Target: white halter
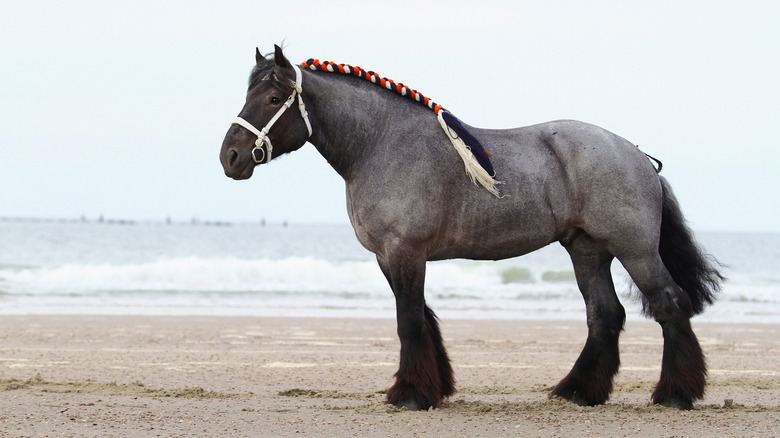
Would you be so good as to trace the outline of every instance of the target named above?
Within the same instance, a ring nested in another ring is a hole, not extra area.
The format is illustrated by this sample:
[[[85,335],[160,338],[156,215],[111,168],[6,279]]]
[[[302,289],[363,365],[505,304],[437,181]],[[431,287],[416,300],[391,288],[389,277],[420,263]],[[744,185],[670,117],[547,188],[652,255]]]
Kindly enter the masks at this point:
[[[302,99],[302,75],[300,69],[295,65],[292,66],[296,73],[295,87],[292,93],[284,104],[261,131],[257,129],[250,123],[240,117],[236,117],[231,124],[238,124],[253,133],[258,137],[255,143],[255,147],[251,152],[253,160],[257,163],[269,162],[272,157],[273,146],[268,135],[273,125],[282,115],[287,109],[291,107],[297,94],[298,100],[298,105],[301,115],[305,122],[308,131],[309,137],[312,135],[312,129],[310,121]],[[262,154],[258,160],[255,152],[259,150]],[[266,145],[267,154],[262,150],[263,145]]]

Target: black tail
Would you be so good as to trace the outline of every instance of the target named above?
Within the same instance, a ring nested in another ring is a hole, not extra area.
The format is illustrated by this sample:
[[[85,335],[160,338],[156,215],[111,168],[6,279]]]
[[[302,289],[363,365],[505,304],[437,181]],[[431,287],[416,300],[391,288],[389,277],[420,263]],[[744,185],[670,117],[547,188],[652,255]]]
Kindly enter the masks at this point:
[[[712,304],[721,288],[721,283],[725,279],[718,269],[721,265],[711,256],[702,251],[693,239],[693,235],[684,218],[682,212],[669,184],[664,178],[660,177],[663,194],[662,218],[660,236],[659,252],[663,262],[676,284],[682,288],[688,295],[691,301],[693,315],[701,313],[707,305]],[[644,310],[646,314],[650,315],[649,308],[645,302]]]

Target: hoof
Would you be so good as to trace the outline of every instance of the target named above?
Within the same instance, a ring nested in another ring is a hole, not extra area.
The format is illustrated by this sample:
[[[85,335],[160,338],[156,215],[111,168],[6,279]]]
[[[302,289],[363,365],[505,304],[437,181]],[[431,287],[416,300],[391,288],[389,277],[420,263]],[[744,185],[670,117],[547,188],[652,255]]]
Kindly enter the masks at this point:
[[[436,409],[442,400],[441,396],[436,397],[435,393],[429,393],[427,397],[414,391],[410,388],[403,390],[399,390],[398,386],[394,386],[388,390],[387,399],[387,403],[395,406],[399,408],[405,408],[410,411],[426,410],[432,407]]]
[[[577,394],[572,394],[568,396],[564,396],[551,393],[548,397],[552,399],[557,399],[561,400],[581,406],[585,407],[590,406],[594,405],[588,402],[588,401],[581,397]]]
[[[693,405],[692,401],[680,398],[668,398],[670,399],[658,400],[653,402],[657,404],[666,407],[673,408],[681,410],[693,410]]]
[[[563,381],[557,385],[549,395],[551,397],[557,397],[580,406],[594,406],[602,404],[606,402],[608,396],[600,396],[596,395],[586,396],[583,390],[574,386],[571,382]]]
[[[405,408],[409,411],[417,411],[421,410],[419,405],[416,401],[412,400],[407,400],[409,401],[402,402],[396,405],[399,409],[401,409]]]

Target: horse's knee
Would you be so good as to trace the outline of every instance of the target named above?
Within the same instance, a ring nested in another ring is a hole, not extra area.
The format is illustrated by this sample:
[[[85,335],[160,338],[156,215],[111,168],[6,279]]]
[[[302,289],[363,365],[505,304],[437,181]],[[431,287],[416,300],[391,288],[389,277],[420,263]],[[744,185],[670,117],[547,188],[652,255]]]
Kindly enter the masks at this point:
[[[626,315],[624,307],[619,302],[615,301],[609,305],[602,305],[598,306],[592,305],[593,309],[588,309],[588,318],[587,322],[589,331],[589,337],[606,338],[617,337],[624,327]]]

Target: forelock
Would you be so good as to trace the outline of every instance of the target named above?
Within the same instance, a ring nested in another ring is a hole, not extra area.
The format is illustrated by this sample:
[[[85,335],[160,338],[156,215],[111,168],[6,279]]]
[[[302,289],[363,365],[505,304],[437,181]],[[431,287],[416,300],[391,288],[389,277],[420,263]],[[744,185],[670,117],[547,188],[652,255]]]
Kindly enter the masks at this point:
[[[276,87],[285,92],[292,92],[293,86],[290,80],[284,77],[283,73],[271,59],[264,63],[255,65],[250,75],[248,89],[250,90],[262,83],[268,81],[271,85]]]

